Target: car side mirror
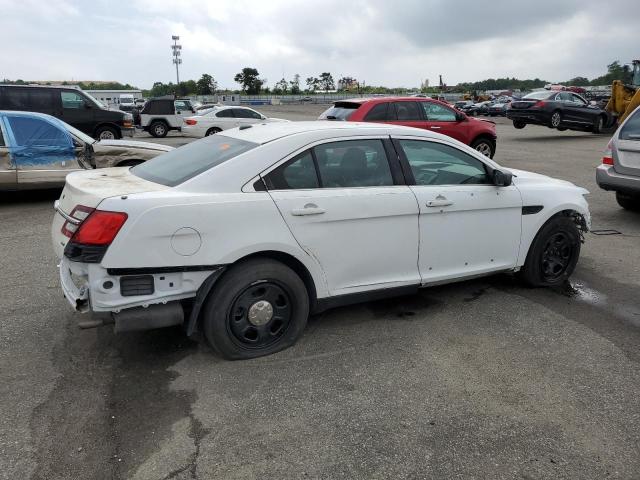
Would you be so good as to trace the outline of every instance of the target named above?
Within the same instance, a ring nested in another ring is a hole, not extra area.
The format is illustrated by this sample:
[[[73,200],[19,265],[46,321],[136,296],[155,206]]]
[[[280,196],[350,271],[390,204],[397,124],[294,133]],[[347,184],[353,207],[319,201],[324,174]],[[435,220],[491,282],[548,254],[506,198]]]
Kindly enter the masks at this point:
[[[459,122],[463,121],[467,118],[465,114],[461,112],[456,112],[456,121]]]
[[[496,168],[493,172],[493,184],[496,186],[500,186],[504,187],[512,185],[512,178],[513,176],[511,172],[503,171]]]
[[[196,111],[193,107],[191,110],[192,113],[196,113]]]
[[[88,103],[84,103],[85,110],[86,109],[90,109],[93,107]]]

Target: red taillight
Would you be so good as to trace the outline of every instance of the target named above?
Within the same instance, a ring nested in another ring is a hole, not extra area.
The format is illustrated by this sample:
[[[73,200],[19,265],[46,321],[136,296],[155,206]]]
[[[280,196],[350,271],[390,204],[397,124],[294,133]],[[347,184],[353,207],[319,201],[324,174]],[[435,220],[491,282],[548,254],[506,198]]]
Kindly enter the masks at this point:
[[[67,237],[71,238],[78,228],[80,223],[82,223],[95,209],[82,205],[76,205],[69,215],[71,217],[79,222],[75,224],[69,221],[65,221],[60,231]]]
[[[127,219],[127,214],[122,212],[117,212],[94,210],[79,227],[73,236],[72,241],[76,243],[88,245],[109,245],[113,240]]]
[[[541,108],[545,106],[546,105],[546,101],[542,100],[538,101],[532,106],[535,108]]]
[[[196,125],[197,123],[197,121],[193,119],[186,119],[185,122],[187,125]]]
[[[609,165],[614,165],[614,163],[612,155],[612,143],[610,140],[605,151],[603,154],[602,160],[602,164]]]

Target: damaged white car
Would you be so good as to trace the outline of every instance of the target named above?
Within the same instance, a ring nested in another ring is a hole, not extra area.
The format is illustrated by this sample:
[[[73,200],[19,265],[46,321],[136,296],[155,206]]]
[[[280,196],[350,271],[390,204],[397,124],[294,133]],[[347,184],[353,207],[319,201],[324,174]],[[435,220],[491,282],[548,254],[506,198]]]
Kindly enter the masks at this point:
[[[309,314],[340,305],[411,292],[419,288],[499,272],[517,272],[531,286],[556,285],[567,280],[578,260],[583,232],[589,229],[590,217],[583,187],[544,176],[505,168],[452,138],[426,131],[390,125],[320,122],[295,122],[248,126],[210,136],[131,168],[114,168],[70,174],[57,206],[52,232],[63,292],[75,310],[101,314],[84,326],[113,322],[117,332],[182,324],[189,335],[201,330],[212,347],[227,359],[243,359],[269,354],[292,345],[302,334]]]

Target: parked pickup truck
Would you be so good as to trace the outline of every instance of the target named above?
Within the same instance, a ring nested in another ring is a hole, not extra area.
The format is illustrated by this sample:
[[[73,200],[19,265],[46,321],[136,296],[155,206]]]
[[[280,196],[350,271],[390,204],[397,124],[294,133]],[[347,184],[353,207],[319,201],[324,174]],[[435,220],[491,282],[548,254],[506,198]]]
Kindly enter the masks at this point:
[[[64,185],[67,174],[77,170],[121,166],[132,166],[155,157],[174,148],[173,147],[147,142],[140,142],[124,140],[95,140],[88,135],[52,116],[34,112],[0,111],[0,190],[15,190],[60,187]]]

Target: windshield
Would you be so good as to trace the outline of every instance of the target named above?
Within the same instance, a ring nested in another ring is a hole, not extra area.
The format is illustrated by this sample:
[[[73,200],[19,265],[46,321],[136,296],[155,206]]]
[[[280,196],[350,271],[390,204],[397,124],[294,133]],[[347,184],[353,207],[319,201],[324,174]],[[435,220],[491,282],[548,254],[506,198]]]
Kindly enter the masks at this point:
[[[135,175],[146,180],[172,187],[177,185],[258,146],[258,144],[219,135],[212,135],[161,155],[132,168],[131,172]]]
[[[555,93],[554,92],[544,91],[541,91],[537,92],[533,92],[523,97],[523,99],[533,99],[538,100],[545,99],[551,95],[551,93]]]
[[[338,103],[332,107],[331,107],[324,112],[320,115],[319,120],[339,120],[344,121],[348,120],[351,115],[360,107],[360,104],[352,103]]]
[[[120,99],[120,103],[123,104],[132,104],[134,103],[134,99],[132,98],[125,98],[121,97]]]
[[[75,137],[88,144],[93,144],[97,141],[96,140],[84,133],[68,124],[65,123],[65,127],[70,134]]]
[[[93,97],[88,93],[85,91],[83,91],[83,93],[90,101],[94,102],[95,105],[102,109],[105,109],[109,108]]]

